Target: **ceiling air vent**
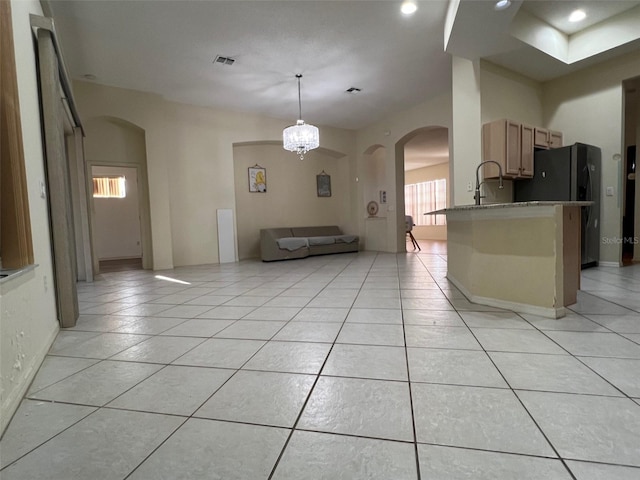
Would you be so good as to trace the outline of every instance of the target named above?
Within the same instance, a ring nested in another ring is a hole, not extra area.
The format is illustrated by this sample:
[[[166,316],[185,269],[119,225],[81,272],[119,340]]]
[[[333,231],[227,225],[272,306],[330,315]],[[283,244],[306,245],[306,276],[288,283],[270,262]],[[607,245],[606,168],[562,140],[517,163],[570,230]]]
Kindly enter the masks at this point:
[[[362,89],[355,87],[351,87],[346,90],[346,93],[352,94],[356,94],[362,91],[360,90]]]
[[[216,64],[231,65],[236,61],[232,58],[219,55],[217,55],[212,63]]]

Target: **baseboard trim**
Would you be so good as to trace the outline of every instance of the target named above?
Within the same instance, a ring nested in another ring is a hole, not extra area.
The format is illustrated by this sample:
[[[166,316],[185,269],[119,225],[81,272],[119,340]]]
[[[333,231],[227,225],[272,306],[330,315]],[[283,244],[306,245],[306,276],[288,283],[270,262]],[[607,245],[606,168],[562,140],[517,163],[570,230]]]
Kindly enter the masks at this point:
[[[598,264],[598,266],[603,267],[613,267],[618,268],[620,267],[620,263],[618,262],[611,262],[599,261]]]
[[[11,421],[32,383],[55,339],[60,330],[59,327],[53,331],[44,348],[36,355],[33,358],[26,370],[28,372],[24,379],[22,384],[19,388],[15,389],[2,406],[2,415],[0,415],[0,436],[3,436],[5,430]]]
[[[493,307],[505,309],[520,313],[524,313],[554,319],[563,318],[566,314],[566,309],[563,307],[558,308],[548,307],[543,307],[498,299],[479,296],[471,294],[463,285],[449,274],[447,274],[447,279],[457,287],[467,298],[470,302]]]

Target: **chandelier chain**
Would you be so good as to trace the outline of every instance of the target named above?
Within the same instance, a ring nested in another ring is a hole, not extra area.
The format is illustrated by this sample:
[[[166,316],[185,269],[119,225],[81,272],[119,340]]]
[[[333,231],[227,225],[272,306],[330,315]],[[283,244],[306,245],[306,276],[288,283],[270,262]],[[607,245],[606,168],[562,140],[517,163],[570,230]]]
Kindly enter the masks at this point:
[[[296,74],[296,76],[298,84],[298,96],[299,110],[299,114],[298,119],[302,119],[301,106],[301,83],[300,78],[301,80],[302,76],[301,74]]]

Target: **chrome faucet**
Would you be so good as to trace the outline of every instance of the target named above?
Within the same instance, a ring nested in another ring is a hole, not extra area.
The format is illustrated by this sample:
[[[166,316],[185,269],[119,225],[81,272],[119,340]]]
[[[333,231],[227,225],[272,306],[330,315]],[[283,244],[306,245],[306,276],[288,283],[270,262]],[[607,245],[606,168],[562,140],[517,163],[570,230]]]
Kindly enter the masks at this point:
[[[480,194],[480,186],[486,181],[479,182],[479,171],[482,166],[488,163],[493,163],[497,165],[499,170],[499,189],[504,189],[502,172],[501,165],[497,162],[492,160],[488,160],[480,163],[476,170],[476,181],[475,192],[474,197],[476,206],[481,204],[481,198],[486,198]]]

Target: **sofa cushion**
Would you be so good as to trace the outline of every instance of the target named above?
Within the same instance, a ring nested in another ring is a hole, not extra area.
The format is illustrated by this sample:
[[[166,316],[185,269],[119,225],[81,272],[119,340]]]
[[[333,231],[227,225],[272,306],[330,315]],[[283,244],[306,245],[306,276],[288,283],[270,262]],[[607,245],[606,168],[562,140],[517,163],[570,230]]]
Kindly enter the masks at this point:
[[[356,235],[338,235],[334,237],[337,244],[338,243],[350,243],[357,242],[360,238]]]
[[[327,245],[331,245],[335,243],[336,243],[335,237],[331,236],[320,236],[316,237],[309,237],[307,238],[309,246]]]
[[[308,246],[307,238],[289,237],[281,238],[276,240],[277,244],[280,249],[285,249],[290,251],[294,251],[301,248]]]
[[[295,236],[292,232],[291,228],[271,228],[267,229],[263,229],[265,232],[269,234],[272,238],[276,238],[293,237]]]
[[[335,226],[314,226],[312,227],[295,227],[291,228],[292,233],[294,237],[311,237],[330,236],[341,235],[342,233],[339,227]]]

